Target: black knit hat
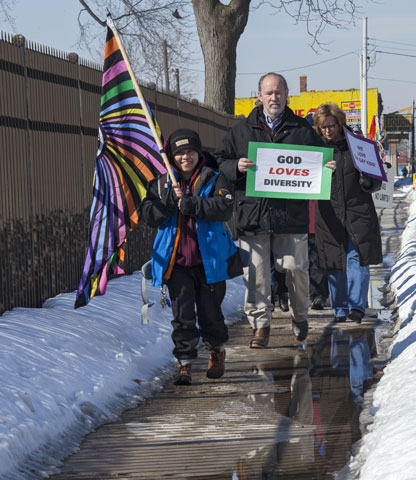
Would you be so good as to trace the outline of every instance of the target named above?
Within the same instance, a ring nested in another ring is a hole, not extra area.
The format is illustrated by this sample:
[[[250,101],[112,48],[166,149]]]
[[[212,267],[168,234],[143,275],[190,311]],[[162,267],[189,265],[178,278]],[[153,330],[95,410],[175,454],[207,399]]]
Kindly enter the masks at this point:
[[[168,139],[169,153],[173,156],[182,150],[193,150],[197,151],[201,156],[202,152],[202,146],[200,138],[197,132],[191,129],[182,128],[184,129],[179,129],[173,132]]]

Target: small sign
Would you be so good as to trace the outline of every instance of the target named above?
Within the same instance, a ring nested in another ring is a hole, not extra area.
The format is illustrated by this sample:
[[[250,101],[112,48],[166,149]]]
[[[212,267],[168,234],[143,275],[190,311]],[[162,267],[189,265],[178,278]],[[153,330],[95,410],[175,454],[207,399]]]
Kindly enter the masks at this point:
[[[385,132],[412,132],[412,114],[384,114],[384,124],[383,128]]]
[[[348,129],[344,127],[344,132],[348,143],[349,149],[355,168],[369,176],[380,180],[387,181],[387,178],[379,154],[379,150],[377,144],[374,142],[361,136],[355,135]]]
[[[377,208],[392,208],[393,204],[393,198],[394,186],[395,174],[394,169],[391,165],[389,169],[384,163],[383,165],[387,178],[387,182],[383,181],[380,190],[372,194],[373,198],[374,204]]]
[[[354,124],[359,124],[361,121],[361,102],[359,101],[344,101],[342,102],[341,103],[341,108],[344,112],[346,114],[346,118],[348,125],[352,126]]]
[[[246,195],[259,197],[305,199],[322,199],[327,201],[330,197],[332,172],[331,168],[324,168],[325,164],[333,159],[333,148],[254,142],[249,142],[248,158],[257,165],[248,168],[247,173]]]

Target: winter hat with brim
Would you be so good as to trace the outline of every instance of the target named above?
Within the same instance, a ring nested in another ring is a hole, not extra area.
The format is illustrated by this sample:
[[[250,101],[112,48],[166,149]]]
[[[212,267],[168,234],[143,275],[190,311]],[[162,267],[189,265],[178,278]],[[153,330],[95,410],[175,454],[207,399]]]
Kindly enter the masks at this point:
[[[202,146],[200,138],[197,132],[191,129],[182,128],[175,131],[171,134],[168,140],[168,144],[170,152],[169,153],[173,156],[183,150],[195,150],[198,154],[202,155]]]

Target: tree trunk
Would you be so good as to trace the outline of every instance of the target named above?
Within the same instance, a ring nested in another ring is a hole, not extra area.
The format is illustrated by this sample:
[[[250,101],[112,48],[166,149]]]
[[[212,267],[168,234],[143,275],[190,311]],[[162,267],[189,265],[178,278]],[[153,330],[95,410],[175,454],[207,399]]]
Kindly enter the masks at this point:
[[[217,110],[232,114],[234,114],[235,87],[236,73],[236,50],[238,41],[247,23],[249,12],[250,0],[231,0],[229,5],[224,5],[218,0],[192,0],[199,38],[204,58],[205,70],[205,103]]]

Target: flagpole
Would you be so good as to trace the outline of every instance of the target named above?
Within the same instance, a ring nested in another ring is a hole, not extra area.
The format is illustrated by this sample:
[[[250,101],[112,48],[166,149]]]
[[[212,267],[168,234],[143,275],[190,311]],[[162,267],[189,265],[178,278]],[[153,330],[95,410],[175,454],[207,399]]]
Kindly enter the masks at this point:
[[[152,132],[157,144],[166,168],[170,177],[174,186],[178,184],[172,170],[169,160],[164,150],[164,148],[157,132],[146,102],[143,96],[139,86],[136,79],[128,58],[127,54],[121,41],[120,37],[111,17],[110,13],[107,9],[107,24],[112,30],[117,41],[124,60],[126,64],[129,73],[135,90],[140,100],[144,113]]]

